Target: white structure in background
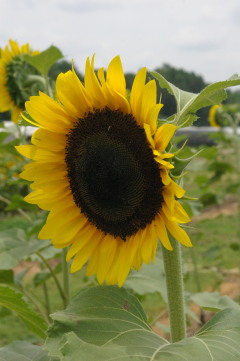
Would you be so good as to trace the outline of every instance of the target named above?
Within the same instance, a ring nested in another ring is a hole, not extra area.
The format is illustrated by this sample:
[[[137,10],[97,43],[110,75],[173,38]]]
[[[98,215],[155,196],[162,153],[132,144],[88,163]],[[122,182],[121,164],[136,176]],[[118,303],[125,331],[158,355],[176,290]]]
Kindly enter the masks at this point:
[[[177,130],[177,135],[188,135],[188,145],[195,145],[206,144],[211,145],[215,142],[207,136],[211,133],[215,133],[219,132],[220,128],[208,126],[204,126],[200,127],[190,126],[191,127],[181,128]],[[30,138],[34,132],[37,128],[33,126],[19,126],[10,121],[3,121],[4,128],[0,128],[0,132],[8,130],[11,135],[11,138],[18,137],[20,136],[20,132],[26,136],[26,137]],[[220,129],[227,134],[232,134],[233,132],[232,127],[224,127]],[[240,126],[237,131],[240,136]],[[8,136],[7,141],[10,140]]]

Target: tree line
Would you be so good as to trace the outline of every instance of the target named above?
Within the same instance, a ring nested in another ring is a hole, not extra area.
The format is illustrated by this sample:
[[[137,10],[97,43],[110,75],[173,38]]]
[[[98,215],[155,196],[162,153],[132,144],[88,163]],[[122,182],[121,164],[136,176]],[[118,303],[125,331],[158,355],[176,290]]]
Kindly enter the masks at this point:
[[[193,72],[190,72],[183,69],[174,67],[166,63],[165,63],[160,67],[158,67],[154,70],[162,75],[170,82],[183,90],[195,93],[199,92],[209,84],[204,80],[202,76],[198,75]],[[176,112],[176,105],[174,97],[168,93],[165,89],[161,89],[158,84],[158,97],[164,105],[161,111],[161,116],[166,118],[170,116]],[[72,64],[66,60],[61,60],[53,65],[49,73],[50,80],[55,81],[59,73],[68,71],[72,69]],[[209,106],[198,111],[197,114],[199,118],[193,125],[200,126],[205,126],[209,125],[208,120]],[[227,90],[228,97],[224,103],[240,103],[240,90],[234,91]],[[127,88],[131,89],[134,78],[136,74],[131,72],[125,73]],[[10,115],[8,111],[4,113],[0,113],[0,120],[10,119]],[[83,75],[75,67],[75,70],[80,79],[83,81]],[[151,78],[150,74],[148,78]]]

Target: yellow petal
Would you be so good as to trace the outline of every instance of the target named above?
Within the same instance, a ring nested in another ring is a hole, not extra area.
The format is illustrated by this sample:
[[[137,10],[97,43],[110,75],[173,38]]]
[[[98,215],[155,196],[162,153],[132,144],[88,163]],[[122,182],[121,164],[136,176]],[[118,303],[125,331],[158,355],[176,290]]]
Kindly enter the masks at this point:
[[[190,247],[192,247],[192,244],[189,237],[185,231],[175,222],[170,221],[166,218],[162,212],[162,217],[164,218],[164,222],[168,230],[172,235],[175,239],[185,246]]]
[[[130,96],[130,102],[132,110],[132,112],[135,118],[137,118],[138,112],[138,105],[140,98],[142,94],[143,89],[145,85],[146,77],[146,68],[144,67],[139,71],[135,77],[132,87],[131,93]]]
[[[58,177],[65,176],[66,174],[66,165],[63,163],[55,162],[57,163],[51,162],[42,162],[44,163],[38,162],[32,162],[24,166],[24,170],[23,171],[20,175],[21,178],[31,181],[37,180],[46,179],[46,174],[52,173],[53,174],[57,174]]]
[[[157,228],[158,236],[163,246],[168,250],[173,250],[172,246],[169,239],[165,225],[161,215],[160,213],[157,217]]]
[[[156,231],[155,228],[156,226],[155,221],[150,224],[151,225],[146,226],[145,231],[142,236],[143,238],[142,244],[141,247],[141,252],[143,261],[147,264],[151,261],[152,257],[154,252],[153,251],[155,248],[157,237]]]
[[[155,146],[156,149],[160,152],[161,152],[166,149],[166,148],[175,132],[177,128],[175,125],[169,124],[165,124],[161,126],[160,126],[157,131],[154,138]]]
[[[99,69],[98,68],[97,76],[98,74],[98,78],[102,86],[104,85],[106,81],[105,78],[104,68],[103,67]]]
[[[46,148],[54,151],[58,151],[65,150],[66,144],[66,135],[64,134],[57,134],[40,128],[36,130],[32,136],[31,140],[32,144],[42,148]]]
[[[170,184],[171,180],[170,175],[169,177],[168,170],[163,168],[160,170],[160,172],[163,184],[166,185]]]
[[[115,56],[117,57],[113,58],[108,67],[106,77],[108,83],[113,89],[124,97],[126,97],[126,82],[122,66],[121,60],[119,56]]]
[[[92,241],[87,243],[84,248],[80,249],[82,250],[76,254],[71,265],[70,271],[73,273],[81,269],[82,267],[88,260],[92,255],[96,248],[98,247],[100,240],[95,240],[93,239]]]
[[[69,129],[73,126],[75,119],[72,115],[66,112],[62,106],[44,93],[40,92],[38,96],[34,96],[30,97],[30,100],[25,103],[26,110],[38,125],[38,126],[57,133],[64,134],[68,133]]]
[[[180,223],[186,223],[191,222],[191,220],[186,212],[182,206],[178,201],[175,202],[174,211],[174,216],[178,221]]]
[[[129,236],[129,240],[127,240],[128,244],[129,254],[129,261],[131,265],[135,257],[137,250],[140,246],[140,241],[142,237],[142,229],[140,229],[136,234],[130,237]]]
[[[117,252],[115,252],[115,256],[112,263],[111,267],[110,267],[108,272],[106,276],[106,283],[109,285],[113,285],[117,284],[118,280],[118,276],[120,261],[120,243],[118,243],[118,245]]]
[[[67,223],[69,221],[73,219],[78,218],[78,221],[84,223],[85,221],[84,217],[80,215],[80,211],[76,206],[74,207],[73,208],[72,204],[68,205],[63,208],[62,209],[61,204],[59,201],[59,206],[57,206],[53,209],[50,212],[48,216],[47,220],[45,224],[41,230],[38,236],[39,239],[48,239],[53,237],[57,231],[57,229],[59,225],[59,219],[61,219],[63,223]]]
[[[101,284],[102,284],[106,278],[106,276],[112,264],[115,257],[115,254],[117,250],[117,240],[115,239],[110,235],[106,236],[105,236],[101,244],[99,251],[98,262],[97,279],[100,285]]]
[[[17,146],[15,147],[18,152],[24,156],[33,160],[45,162],[47,161],[50,162],[59,162],[64,161],[64,157],[65,157],[64,153],[50,151],[50,150],[42,148],[32,145],[20,145],[22,146]]]
[[[93,242],[97,244],[103,238],[103,234],[94,227],[88,223],[88,221],[85,217],[85,223],[76,238],[76,239],[68,251],[66,258],[67,262],[84,248],[89,242]]]
[[[86,276],[90,276],[97,273],[98,259],[99,256],[98,247],[92,254],[88,262],[87,268],[86,271]]]
[[[119,287],[121,287],[126,279],[130,271],[129,257],[128,254],[128,248],[126,244],[126,242],[123,242],[121,246],[119,252],[119,260],[118,275],[117,280]]]
[[[152,135],[155,134],[157,126],[158,120],[158,115],[160,111],[163,106],[163,104],[156,104],[150,109],[147,115],[146,123],[150,125]]]
[[[58,227],[57,226],[54,235],[51,240],[53,245],[56,247],[62,248],[62,245],[66,243],[77,243],[77,241],[80,231],[82,235],[83,230],[86,225],[88,221],[84,215],[75,215],[77,216],[73,217],[69,220],[61,222]]]
[[[175,203],[175,200],[173,192],[171,192],[171,191],[166,185],[163,189],[162,193],[163,195],[164,201],[167,205],[170,210],[172,211],[174,207]]]
[[[162,166],[161,168],[169,169],[173,169],[175,167],[170,163],[168,162],[163,160],[163,158],[162,160],[160,155],[160,157],[158,156],[156,157],[155,158],[156,162],[157,162]]]
[[[153,149],[155,145],[151,134],[151,130],[149,124],[144,123],[144,125],[143,123],[144,128],[147,138],[148,141],[152,147]]]
[[[92,60],[92,65],[90,64],[90,60],[88,57],[86,61],[85,71],[85,75],[84,80],[85,88],[89,97],[90,99],[91,97],[92,106],[99,109],[103,109],[107,104],[106,105],[106,100],[104,94],[104,93],[98,79],[94,71],[94,63]]]
[[[92,104],[90,100],[84,87],[73,69],[73,71],[69,71],[65,73],[60,73],[56,81],[56,86],[57,96],[60,101],[64,106],[68,113],[72,114],[75,118],[82,118],[87,111],[92,108]]]
[[[141,97],[138,104],[138,111],[136,115],[136,119],[139,125],[141,126],[145,123],[147,122],[148,114],[152,107],[156,105],[156,84],[155,80],[152,80],[146,84],[143,89]]]
[[[175,182],[172,179],[171,182],[167,187],[168,187],[170,191],[172,191],[174,195],[178,198],[182,198],[184,195],[186,191],[180,186]]]

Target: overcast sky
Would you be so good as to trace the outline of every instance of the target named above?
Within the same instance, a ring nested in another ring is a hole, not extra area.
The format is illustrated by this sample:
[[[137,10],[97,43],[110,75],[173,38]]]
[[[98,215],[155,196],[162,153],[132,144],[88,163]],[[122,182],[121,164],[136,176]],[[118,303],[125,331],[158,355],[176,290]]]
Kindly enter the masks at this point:
[[[240,73],[240,0],[234,0],[69,0],[0,0],[0,47],[4,47],[9,38],[16,40],[21,44],[29,42],[33,49],[44,50],[52,44],[60,48],[67,60],[74,59],[75,63],[79,70],[83,71],[86,57],[96,52],[96,67],[107,66],[110,60],[117,54],[121,56],[125,71],[135,71],[146,65],[150,71],[164,63],[202,75],[207,82],[211,82],[226,79],[234,73]]]

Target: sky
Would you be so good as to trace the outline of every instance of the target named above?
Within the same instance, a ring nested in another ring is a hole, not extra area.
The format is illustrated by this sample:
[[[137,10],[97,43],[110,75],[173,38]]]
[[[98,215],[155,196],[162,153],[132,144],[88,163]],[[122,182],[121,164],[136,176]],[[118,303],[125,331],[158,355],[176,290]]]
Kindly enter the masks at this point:
[[[77,68],[83,72],[86,58],[96,53],[96,68],[106,67],[114,56],[120,54],[125,72],[136,72],[145,65],[150,71],[166,63],[174,67],[192,71],[201,76],[209,83],[226,79],[235,73],[240,73],[240,0],[88,0],[0,0],[0,47],[5,47],[9,39],[15,40],[21,45],[27,42],[31,44],[32,49],[43,51],[51,45],[57,46],[63,53],[67,60],[73,59]]]

